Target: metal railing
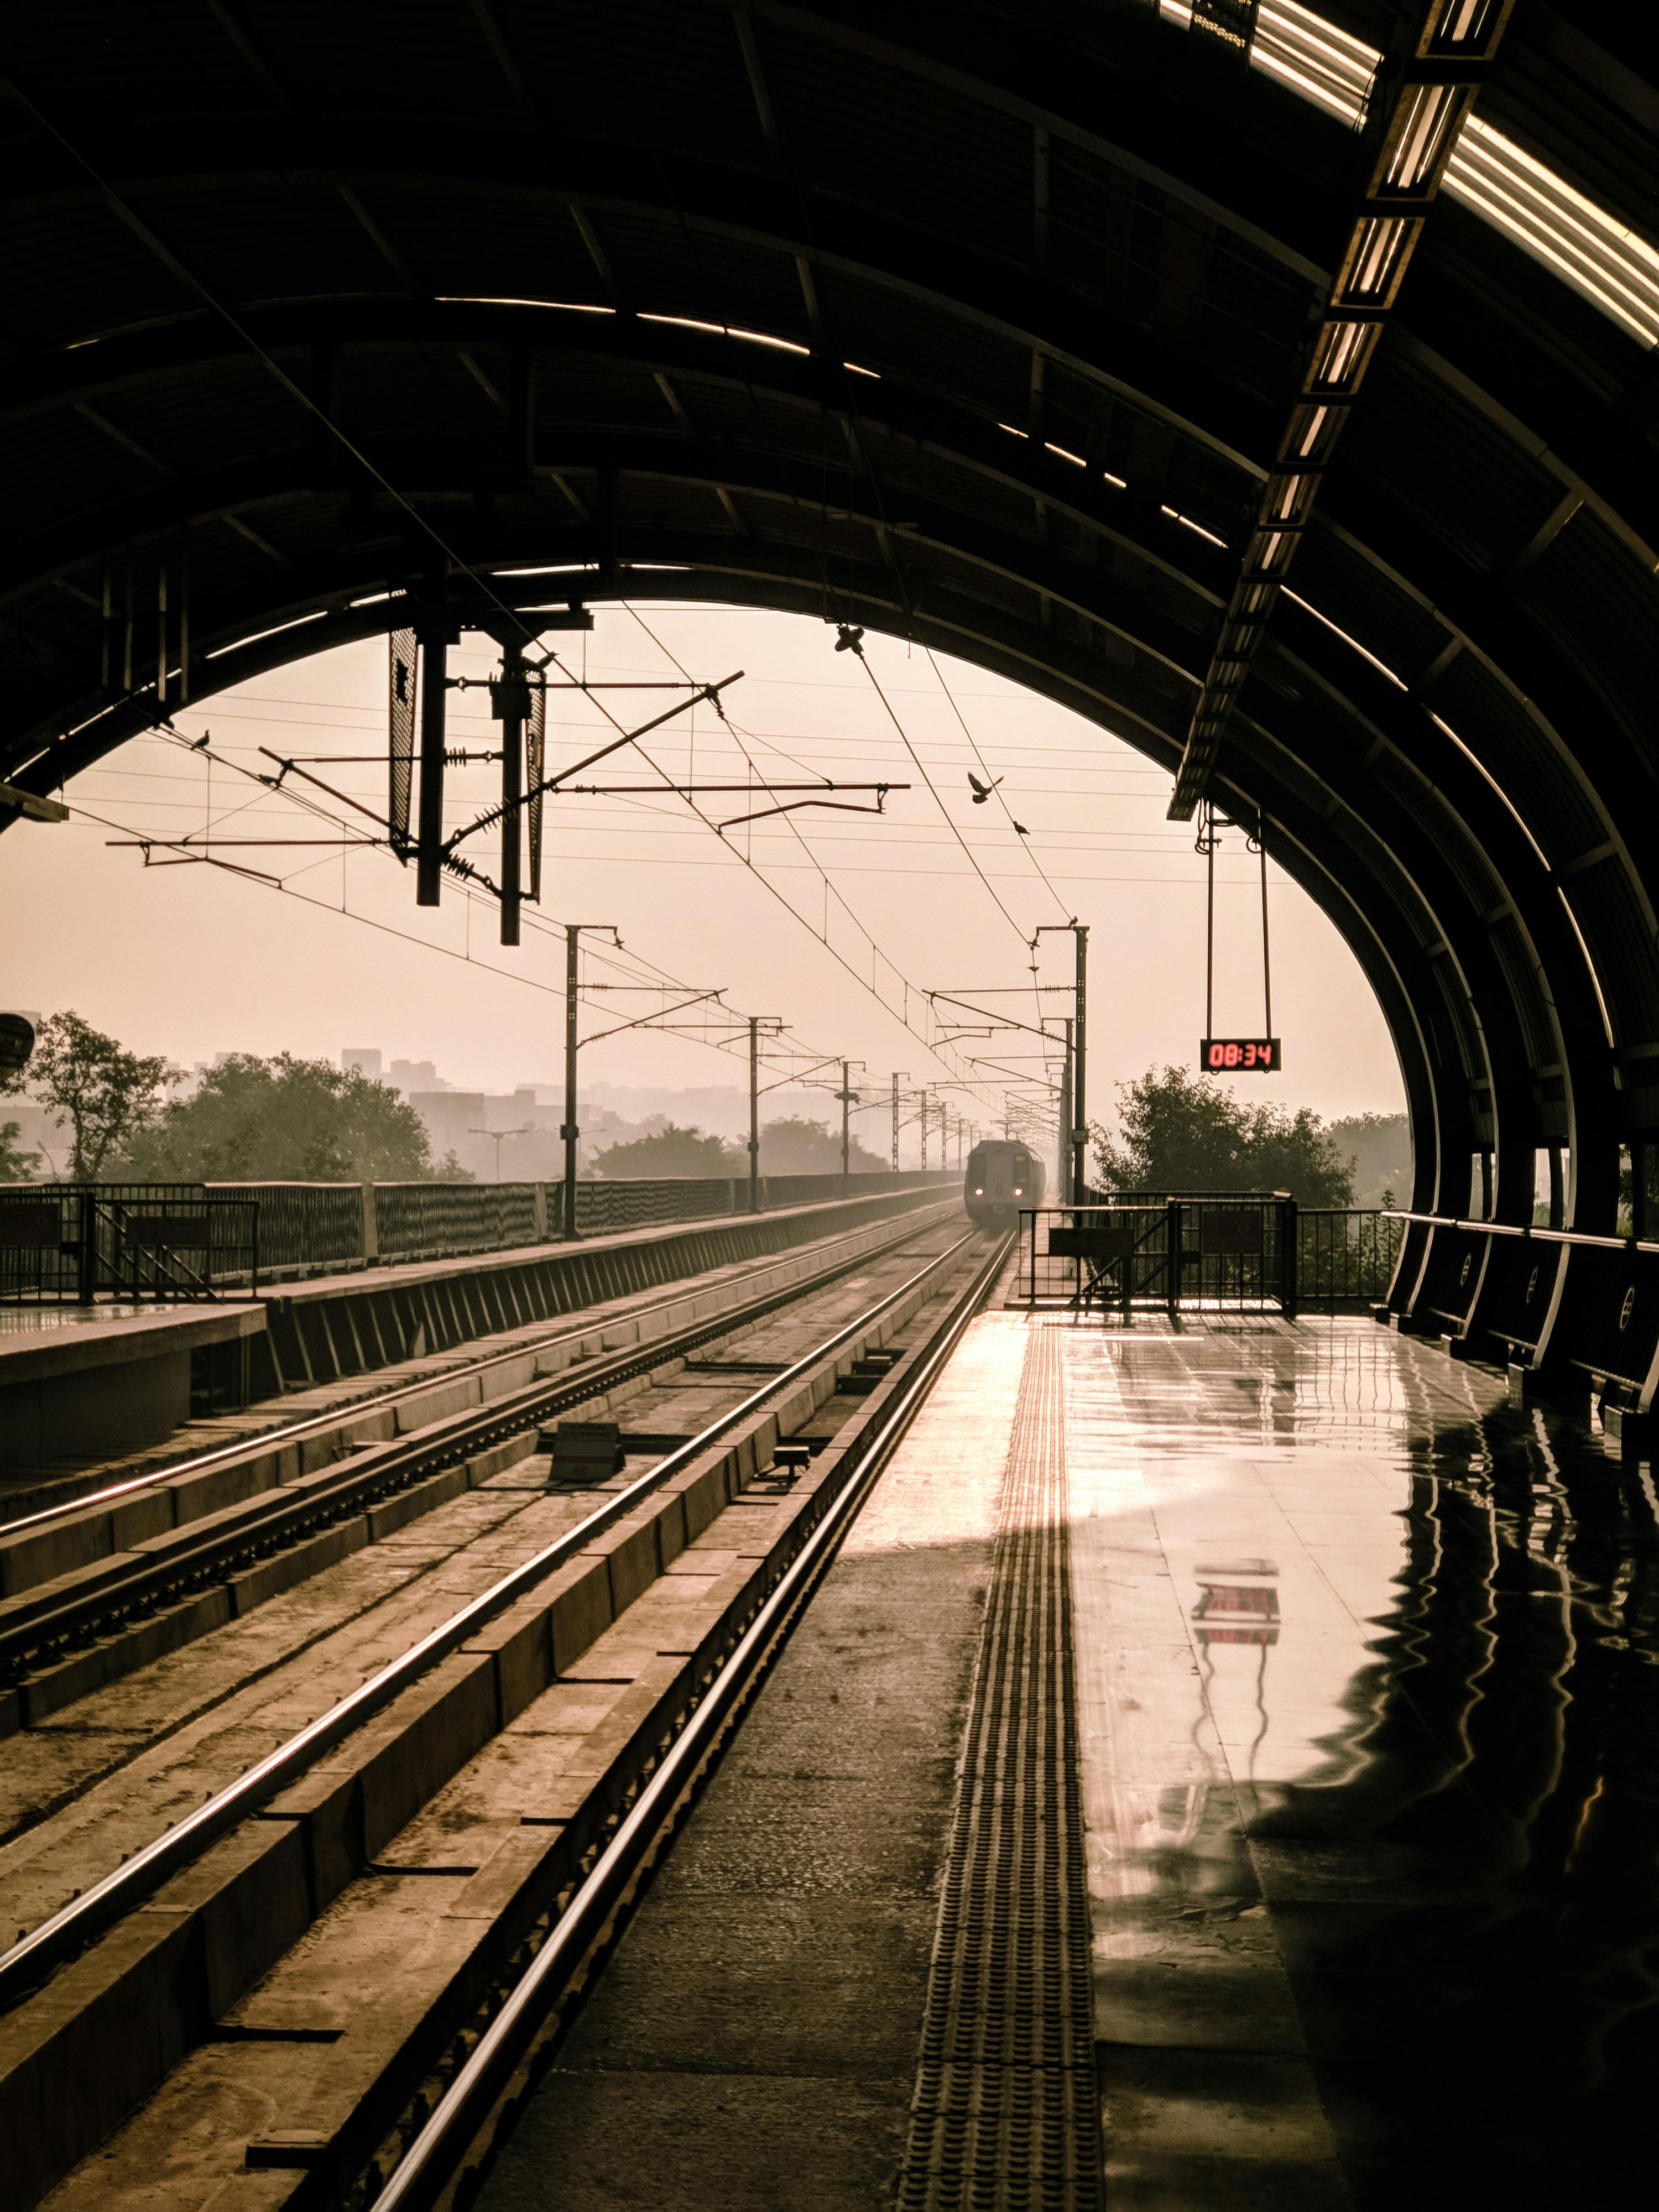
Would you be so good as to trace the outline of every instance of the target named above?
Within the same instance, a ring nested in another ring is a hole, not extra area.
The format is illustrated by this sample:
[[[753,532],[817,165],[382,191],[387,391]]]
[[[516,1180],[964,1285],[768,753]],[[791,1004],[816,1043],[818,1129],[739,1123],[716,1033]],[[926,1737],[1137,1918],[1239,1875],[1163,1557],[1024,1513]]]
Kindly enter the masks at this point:
[[[1409,1243],[1392,1303],[1407,1326],[1438,1331],[1469,1348],[1527,1364],[1575,1368],[1616,1401],[1647,1414],[1659,1400],[1659,1240],[1399,1209],[1390,1211]]]
[[[254,1201],[209,1195],[201,1186],[60,1185],[0,1188],[0,1303],[89,1304],[100,1297],[134,1303],[191,1302],[219,1298],[232,1283],[258,1289],[261,1208]]]
[[[1376,1208],[1297,1208],[1297,1300],[1301,1310],[1366,1312],[1386,1297],[1393,1278],[1405,1227],[1397,1216]]]
[[[202,1295],[165,1286],[189,1277],[188,1249],[204,1254],[205,1279],[217,1289],[251,1284],[254,1267],[266,1282],[389,1263],[417,1261],[522,1249],[556,1240],[562,1215],[562,1183],[249,1182],[0,1186],[0,1202],[15,1210],[0,1222],[0,1300],[76,1298],[84,1272],[96,1295]],[[741,1177],[581,1181],[576,1187],[578,1233],[600,1235],[744,1213],[749,1208],[749,1181]],[[762,1177],[758,1194],[762,1211],[956,1182],[955,1170],[925,1172]],[[181,1237],[207,1212],[216,1225],[206,1246],[178,1245],[170,1261],[138,1262],[138,1248],[116,1219],[122,1206],[152,1215],[176,1205]],[[76,1207],[88,1191],[107,1213],[96,1264],[83,1271],[76,1258],[88,1234]],[[228,1229],[236,1206],[254,1210],[258,1251]]]
[[[1020,1209],[1019,1294],[1029,1304],[1121,1315],[1158,1306],[1170,1313],[1213,1307],[1296,1313],[1298,1245],[1295,1201],[1285,1194],[1211,1192],[1134,1197],[1083,1206]]]

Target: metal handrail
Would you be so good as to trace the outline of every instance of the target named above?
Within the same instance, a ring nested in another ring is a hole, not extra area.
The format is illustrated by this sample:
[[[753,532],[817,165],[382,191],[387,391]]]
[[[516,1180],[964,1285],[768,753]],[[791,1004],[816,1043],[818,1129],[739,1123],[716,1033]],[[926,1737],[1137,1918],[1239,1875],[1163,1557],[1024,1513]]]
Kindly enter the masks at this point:
[[[1607,1235],[1531,1224],[1511,1224],[1486,1220],[1430,1213],[1400,1208],[1378,1209],[1387,1218],[1431,1226],[1559,1244],[1626,1251],[1659,1253],[1659,1240]]]

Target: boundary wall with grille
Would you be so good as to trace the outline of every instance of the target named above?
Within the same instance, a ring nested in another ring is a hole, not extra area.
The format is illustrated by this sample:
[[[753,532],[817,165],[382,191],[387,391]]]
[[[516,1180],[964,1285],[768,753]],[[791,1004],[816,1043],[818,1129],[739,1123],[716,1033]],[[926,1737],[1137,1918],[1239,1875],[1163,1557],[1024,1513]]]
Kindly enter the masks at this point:
[[[244,1183],[200,1185],[208,1194],[258,1200],[261,1279],[270,1281],[368,1266],[507,1250],[558,1241],[563,1194],[562,1183]],[[749,1183],[742,1177],[578,1182],[576,1218],[579,1234],[595,1235],[748,1213]],[[960,1180],[955,1170],[923,1172],[761,1177],[759,1211],[951,1184]]]

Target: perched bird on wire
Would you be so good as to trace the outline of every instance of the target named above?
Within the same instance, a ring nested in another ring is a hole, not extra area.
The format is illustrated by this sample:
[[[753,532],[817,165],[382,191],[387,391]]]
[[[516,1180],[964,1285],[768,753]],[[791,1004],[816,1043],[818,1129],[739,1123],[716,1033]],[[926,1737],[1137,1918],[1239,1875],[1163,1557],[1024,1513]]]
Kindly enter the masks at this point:
[[[1012,825],[1017,833],[1023,837],[1029,836],[1030,833],[1025,825],[1021,824],[1018,820],[1013,820]]]
[[[997,788],[1004,779],[1000,777],[988,783],[983,782],[969,770],[967,778],[972,788],[973,796],[972,804],[984,804],[993,791]]]

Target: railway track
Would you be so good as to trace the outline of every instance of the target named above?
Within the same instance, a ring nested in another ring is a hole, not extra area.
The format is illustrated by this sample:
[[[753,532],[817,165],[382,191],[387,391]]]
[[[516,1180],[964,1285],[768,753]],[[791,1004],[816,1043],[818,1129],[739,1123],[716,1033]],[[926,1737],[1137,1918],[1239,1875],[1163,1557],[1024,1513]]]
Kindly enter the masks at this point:
[[[252,2203],[373,2202],[389,2165],[385,2123],[435,2105],[480,2037],[478,1995],[519,1981],[556,1927],[586,1928],[593,1898],[613,1895],[618,1840],[637,1869],[633,1799],[659,1802],[654,1775],[728,1719],[763,1649],[744,1641],[764,1614],[771,1644],[805,1590],[799,1561],[820,1556],[880,1460],[879,1440],[926,1388],[948,1327],[968,1314],[994,1273],[975,1265],[967,1301],[948,1285],[985,1250],[977,1237],[956,1237],[921,1267],[726,1406],[694,1437],[604,1494],[568,1504],[572,1522],[513,1564],[261,1758],[24,1935],[0,1962],[0,2133],[44,2140],[15,2202],[108,2203],[116,2177],[88,2155],[143,2097],[165,2106],[176,2074],[227,2050],[311,2063],[348,2030],[295,2021],[239,2018],[277,1964],[306,1949],[341,1912],[363,1917],[365,1889],[471,1890],[464,1969],[416,1999],[396,2052],[366,2064],[349,2112],[290,2142],[280,2128],[242,2146],[246,2169],[270,2176]],[[318,1498],[249,1501],[261,1513],[363,1509],[364,1485],[429,1483],[492,1452],[524,1454],[526,1433],[559,1410],[768,1319],[881,1255],[868,1251],[796,1285],[468,1413],[327,1473]],[[522,1729],[550,1697],[559,1706],[559,1773],[544,1812],[492,1814],[461,1852],[410,1860],[416,1833],[430,1815],[457,1833],[479,1826],[445,1802],[475,1766],[523,1760]],[[150,2079],[110,2079],[110,2041],[137,2010]],[[246,1527],[199,1533],[190,1566],[220,1572]],[[780,1433],[808,1431],[819,1455],[776,1471]],[[914,1244],[927,1226],[912,1215],[885,1249]],[[846,1370],[854,1362],[868,1398],[848,1398]],[[926,1340],[894,1347],[920,1314]],[[160,1955],[174,1935],[183,1948],[170,1966]],[[468,2124],[481,2110],[473,2075]]]
[[[887,1253],[901,1250],[953,1205],[910,1215],[888,1236],[872,1240],[867,1231],[834,1240],[826,1254],[782,1257],[761,1271],[769,1285],[760,1294],[707,1311],[708,1291],[694,1283],[608,1318],[611,1328],[624,1323],[636,1340],[623,1349],[586,1354],[585,1348],[607,1329],[605,1318],[520,1335],[510,1349],[470,1361],[454,1376],[416,1381],[349,1406],[285,1423],[245,1444],[218,1448],[25,1517],[0,1530],[9,1552],[29,1542],[51,1559],[54,1536],[193,1486],[229,1483],[253,1466],[304,1465],[307,1451],[343,1443],[352,1458],[298,1474],[169,1529],[137,1522],[137,1536],[75,1569],[10,1595],[0,1610],[0,1690],[17,1692],[19,1719],[32,1723],[231,1616],[201,1596],[223,1589],[238,1613],[303,1577],[309,1555],[326,1564],[330,1532],[400,1500],[438,1502],[441,1475],[514,1443],[529,1427],[619,1390],[786,1308]],[[403,1437],[394,1433],[404,1411],[441,1405],[447,1387],[477,1392],[483,1401],[470,1414],[436,1419]],[[534,1373],[544,1361],[559,1370],[491,1397],[495,1379]],[[393,1433],[377,1445],[351,1441],[368,1425]]]

